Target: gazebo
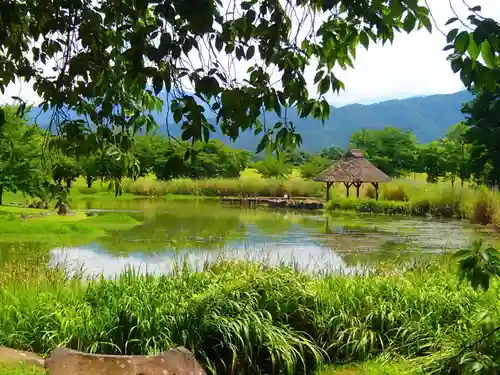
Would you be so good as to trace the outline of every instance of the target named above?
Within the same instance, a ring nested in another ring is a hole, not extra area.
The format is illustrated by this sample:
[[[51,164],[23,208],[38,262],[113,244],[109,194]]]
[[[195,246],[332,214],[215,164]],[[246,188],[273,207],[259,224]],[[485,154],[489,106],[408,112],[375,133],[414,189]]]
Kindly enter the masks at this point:
[[[359,195],[360,188],[363,183],[370,183],[374,186],[376,193],[376,198],[378,201],[379,191],[379,183],[391,181],[391,178],[368,161],[360,150],[354,149],[350,149],[344,157],[314,178],[314,181],[325,182],[327,188],[326,197],[329,201],[329,194],[331,186],[336,182],[343,182],[346,188],[346,194],[349,198],[349,191],[351,186],[356,187],[357,198]]]

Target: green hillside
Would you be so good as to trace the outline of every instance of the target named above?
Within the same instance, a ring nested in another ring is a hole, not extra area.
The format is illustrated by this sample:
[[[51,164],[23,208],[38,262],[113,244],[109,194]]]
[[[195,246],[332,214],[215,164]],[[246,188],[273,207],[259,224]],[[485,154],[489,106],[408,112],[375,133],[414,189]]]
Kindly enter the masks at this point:
[[[472,96],[467,90],[452,94],[427,96],[396,100],[392,100],[370,105],[353,104],[338,108],[332,106],[330,119],[323,125],[320,121],[311,118],[301,119],[293,109],[288,111],[288,117],[294,124],[303,137],[304,141],[303,148],[310,151],[317,151],[332,145],[347,146],[352,133],[363,128],[381,129],[386,126],[392,126],[413,131],[420,142],[427,142],[442,137],[448,127],[461,121],[464,117],[460,110],[462,103],[471,100]],[[253,132],[248,131],[242,134],[233,146],[239,148],[254,150],[260,138],[253,135]],[[154,114],[162,133],[167,133],[166,121],[167,113],[166,107],[163,112]],[[46,127],[50,122],[50,113],[42,113],[37,119],[39,126]],[[169,130],[171,135],[176,136],[180,135],[179,127],[169,118]],[[266,121],[270,123],[278,121],[275,113],[266,114]],[[229,143],[229,139],[220,133],[213,134],[214,138],[221,139]],[[40,113],[40,109],[34,109],[30,115],[33,120]],[[209,120],[215,123],[215,115],[210,114]]]

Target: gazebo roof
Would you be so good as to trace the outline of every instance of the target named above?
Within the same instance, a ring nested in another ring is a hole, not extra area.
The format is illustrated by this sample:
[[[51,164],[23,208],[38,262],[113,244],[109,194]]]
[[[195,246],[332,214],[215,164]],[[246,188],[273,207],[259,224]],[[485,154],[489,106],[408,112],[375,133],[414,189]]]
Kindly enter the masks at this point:
[[[340,160],[314,178],[315,181],[326,182],[386,182],[391,181],[391,178],[368,161],[365,158],[361,150],[354,149],[350,149],[347,154]]]

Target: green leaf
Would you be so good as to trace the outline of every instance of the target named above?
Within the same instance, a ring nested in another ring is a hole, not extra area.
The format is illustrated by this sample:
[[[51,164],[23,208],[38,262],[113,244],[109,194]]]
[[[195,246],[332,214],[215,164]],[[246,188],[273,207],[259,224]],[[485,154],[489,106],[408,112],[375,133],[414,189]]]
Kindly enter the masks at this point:
[[[456,259],[460,258],[464,258],[465,256],[469,256],[473,253],[471,251],[467,249],[463,249],[463,250],[456,251],[452,256],[452,258]]]
[[[323,95],[329,91],[331,83],[329,77],[326,77],[322,79],[319,86],[319,93]]]
[[[459,20],[457,17],[452,17],[454,18],[450,18],[445,24],[445,26],[453,23]]]
[[[403,25],[404,29],[407,33],[410,33],[414,28],[417,20],[413,13],[409,12],[405,18],[404,21]]]
[[[186,141],[193,137],[192,130],[192,128],[190,127],[183,131],[181,135],[182,140]]]
[[[222,50],[223,46],[223,42],[221,38],[219,37],[221,36],[217,36],[215,40],[215,45],[216,49],[220,52]]]
[[[488,33],[486,29],[485,25],[484,23],[480,25],[474,30],[473,35],[475,43],[480,46],[488,37]]]
[[[456,37],[459,31],[460,30],[456,28],[451,30],[450,30],[448,34],[447,35],[447,43],[451,43]]]
[[[473,34],[470,34],[470,39],[468,48],[468,52],[473,61],[476,61],[479,56],[481,51],[480,46],[477,45],[474,40]]]
[[[249,47],[246,54],[247,59],[251,59],[254,56],[255,52],[255,46],[253,45]]]
[[[322,78],[324,74],[324,72],[325,71],[321,70],[317,72],[314,78],[314,84],[317,84]]]
[[[369,38],[366,32],[362,31],[359,34],[359,39],[360,43],[364,46],[365,49],[368,49],[369,45]]]
[[[487,66],[492,69],[496,68],[496,62],[495,53],[490,44],[486,39],[482,44],[481,47],[481,53],[484,60]]]
[[[430,19],[427,17],[423,17],[421,20],[421,22],[428,31],[430,33],[432,33],[432,25]]]
[[[313,107],[313,103],[310,101],[308,101],[303,104],[303,105],[300,112],[300,117],[303,118],[307,117],[311,112]]]
[[[173,114],[173,118],[176,123],[179,123],[180,122],[182,118],[182,114],[181,110],[175,110]]]
[[[161,91],[163,87],[163,79],[160,74],[153,76],[153,86],[155,94],[158,95]]]
[[[456,73],[461,70],[462,64],[462,60],[460,59],[453,59],[455,60],[451,60],[451,64],[452,70],[455,74]]]
[[[469,33],[466,31],[461,31],[463,32],[459,33],[455,40],[455,49],[461,53],[465,53],[467,51],[469,44],[470,40]]]
[[[269,143],[269,137],[267,134],[263,136],[258,146],[257,145],[256,153],[260,153],[261,152],[265,149],[266,149]]]

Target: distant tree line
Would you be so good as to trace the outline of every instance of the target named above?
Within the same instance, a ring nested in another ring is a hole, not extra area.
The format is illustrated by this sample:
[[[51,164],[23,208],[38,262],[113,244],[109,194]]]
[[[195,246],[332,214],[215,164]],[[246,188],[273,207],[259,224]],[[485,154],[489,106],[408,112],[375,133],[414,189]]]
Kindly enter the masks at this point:
[[[245,150],[234,149],[217,140],[188,142],[159,135],[144,135],[135,137],[131,155],[120,153],[112,147],[94,152],[90,149],[86,156],[76,155],[66,142],[66,138],[48,133],[28,123],[27,119],[19,115],[16,107],[6,106],[2,108],[6,118],[0,129],[0,205],[5,191],[19,192],[47,203],[55,199],[56,205],[69,200],[69,191],[74,181],[80,177],[84,177],[90,189],[95,181],[108,182],[117,194],[121,194],[121,179],[126,178],[135,179],[153,173],[158,179],[167,180],[175,178],[204,178],[209,177],[232,178],[238,177],[241,171],[249,166],[252,154]]]
[[[0,205],[5,191],[20,192],[40,199],[45,202],[53,200],[60,202],[67,200],[72,183],[79,177],[84,177],[90,188],[95,181],[108,182],[117,195],[121,193],[121,182],[123,178],[134,179],[151,174],[162,180],[178,178],[237,178],[246,167],[254,167],[265,178],[290,176],[293,170],[298,170],[303,178],[312,178],[345,155],[346,150],[334,145],[315,154],[302,150],[273,152],[269,149],[256,155],[246,150],[233,149],[219,140],[190,142],[158,135],[147,135],[135,136],[131,154],[121,153],[113,148],[90,150],[85,157],[72,152],[71,143],[67,141],[68,135],[54,135],[28,124],[27,119],[20,116],[16,107],[4,106],[5,121],[0,128]],[[477,90],[475,99],[461,108],[467,120],[449,128],[444,137],[429,143],[419,143],[412,132],[389,127],[380,130],[364,129],[352,134],[350,147],[359,148],[374,165],[392,177],[398,177],[412,173],[425,173],[429,182],[435,182],[444,178],[454,184],[457,179],[495,186],[500,185],[500,88],[493,91]]]
[[[469,179],[473,174],[471,163],[471,147],[467,140],[468,126],[464,123],[459,123],[449,128],[444,138],[427,143],[419,143],[412,131],[406,131],[393,127],[386,127],[380,130],[364,129],[353,134],[351,138],[351,146],[363,150],[368,160],[391,177],[399,177],[412,173],[426,173],[428,182],[436,182],[441,178],[449,179],[453,184],[458,177],[462,182]]]

